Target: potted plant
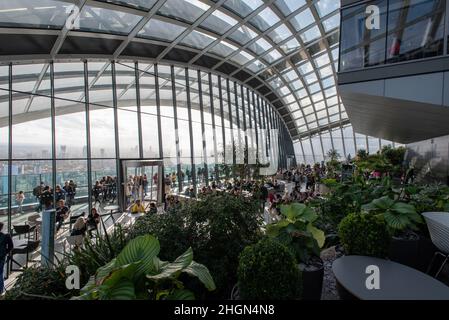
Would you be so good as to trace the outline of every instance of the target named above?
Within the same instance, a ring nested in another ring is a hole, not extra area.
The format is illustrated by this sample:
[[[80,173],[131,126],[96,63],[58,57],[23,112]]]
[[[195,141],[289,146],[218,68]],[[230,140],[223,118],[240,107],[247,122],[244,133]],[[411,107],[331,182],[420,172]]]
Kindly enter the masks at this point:
[[[363,213],[351,213],[340,222],[338,229],[338,234],[346,255],[355,255],[370,256],[384,258],[388,256],[388,250],[391,239],[383,216]]]
[[[362,209],[370,213],[382,214],[389,230],[392,236],[392,240],[389,250],[389,258],[394,261],[416,268],[417,268],[419,260],[419,236],[417,232],[419,230],[418,225],[423,223],[423,219],[416,211],[415,207],[410,204],[394,200],[387,196],[385,196],[374,200],[369,204],[362,206]]]
[[[278,222],[267,227],[267,235],[271,238],[283,244],[293,253],[295,257],[302,275],[302,283],[303,287],[302,294],[302,298],[308,300],[320,300],[321,298],[324,269],[323,262],[320,257],[320,253],[325,241],[325,235],[323,231],[315,227],[313,223],[317,220],[318,216],[312,209],[303,204],[296,203],[286,206],[281,206],[281,216],[284,218]]]
[[[300,296],[301,284],[301,275],[296,268],[296,260],[292,253],[284,246],[278,242],[268,238],[265,238],[257,243],[246,247],[240,255],[238,269],[237,273],[238,277],[239,298],[247,300],[276,300],[295,299]]]

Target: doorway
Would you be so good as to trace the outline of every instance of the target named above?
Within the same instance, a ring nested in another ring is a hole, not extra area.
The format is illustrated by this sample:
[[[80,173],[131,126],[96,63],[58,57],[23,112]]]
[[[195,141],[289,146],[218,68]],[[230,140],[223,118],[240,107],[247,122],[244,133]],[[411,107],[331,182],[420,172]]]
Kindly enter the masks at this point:
[[[163,203],[163,160],[121,160],[121,182],[122,190],[121,195],[123,212],[127,211],[130,206],[137,200],[140,200],[147,210],[152,202],[159,206]]]

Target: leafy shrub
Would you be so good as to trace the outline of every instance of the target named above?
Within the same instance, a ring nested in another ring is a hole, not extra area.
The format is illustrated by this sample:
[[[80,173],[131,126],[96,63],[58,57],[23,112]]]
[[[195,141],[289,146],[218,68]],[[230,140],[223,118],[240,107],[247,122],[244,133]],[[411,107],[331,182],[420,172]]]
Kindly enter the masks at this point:
[[[172,260],[191,247],[195,253],[195,260],[209,267],[217,287],[212,296],[199,286],[196,296],[225,299],[229,298],[232,288],[237,280],[238,256],[246,246],[257,242],[261,237],[260,228],[262,221],[259,202],[240,196],[224,194],[209,195],[198,201],[183,203],[179,208],[170,211],[166,214],[142,217],[135,223],[131,233],[132,238],[140,235],[153,234],[161,242],[161,259]]]
[[[274,300],[293,299],[300,296],[301,288],[301,275],[293,255],[287,248],[278,242],[268,239],[264,239],[254,245],[246,247],[240,256],[238,271],[238,282],[241,298],[249,300]]]
[[[26,268],[18,277],[12,289],[8,290],[5,297],[6,300],[59,300],[66,299],[72,295],[72,292],[67,289],[65,283],[66,280],[65,267],[66,266],[62,265],[55,268],[33,267]]]
[[[352,213],[350,214],[342,220],[339,226],[339,237],[347,255],[358,255],[371,256],[383,258],[387,256],[390,239],[391,238],[387,228],[386,224],[382,215]]]
[[[161,261],[158,257],[160,246],[156,238],[150,235],[138,237],[130,241],[117,257],[98,269],[95,275],[81,291],[81,296],[74,298],[78,300],[129,300],[140,299],[163,300],[191,300],[195,298],[192,292],[185,288],[183,283],[178,279],[181,273],[196,277],[205,285],[208,290],[215,290],[215,284],[206,267],[193,261],[193,252],[190,248],[173,262]]]
[[[298,203],[294,203],[287,206],[281,206],[281,214],[284,218],[276,223],[267,226],[267,235],[286,246],[294,255],[297,261],[309,264],[312,258],[320,257],[320,253],[325,241],[325,236],[323,231],[315,227],[314,224],[318,217],[316,213],[310,208],[303,204]]]

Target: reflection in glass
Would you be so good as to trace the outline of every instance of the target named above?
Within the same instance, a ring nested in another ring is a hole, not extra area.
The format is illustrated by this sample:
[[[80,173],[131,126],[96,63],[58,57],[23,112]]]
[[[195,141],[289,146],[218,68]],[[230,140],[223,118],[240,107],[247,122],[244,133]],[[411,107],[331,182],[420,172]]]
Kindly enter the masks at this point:
[[[66,22],[66,20],[74,7],[74,3],[60,1],[48,0],[41,0],[37,1],[33,0],[15,0],[13,1],[4,1],[0,2],[0,26],[5,27],[39,28],[48,29],[61,29]]]
[[[341,71],[365,67],[382,64],[385,62],[385,42],[387,6],[387,0],[377,0],[342,10],[341,37],[341,41],[340,45],[341,49],[340,66]],[[380,9],[380,30],[366,28],[366,7],[369,5],[377,5]]]
[[[115,10],[90,6],[85,4],[80,14],[80,20],[78,24],[75,23],[74,28],[79,30],[86,31],[101,32],[119,34],[128,35],[142,18],[141,16]]]
[[[389,0],[388,25],[387,60],[388,63],[431,57],[443,54],[444,39],[443,41],[444,31],[445,1],[441,0],[419,0],[415,1]]]

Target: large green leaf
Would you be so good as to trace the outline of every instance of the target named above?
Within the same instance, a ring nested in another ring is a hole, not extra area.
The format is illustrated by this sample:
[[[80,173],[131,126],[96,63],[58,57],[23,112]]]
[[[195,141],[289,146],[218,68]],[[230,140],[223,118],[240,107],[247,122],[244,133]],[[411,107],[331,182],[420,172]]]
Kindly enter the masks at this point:
[[[315,240],[316,240],[319,247],[320,248],[322,248],[324,246],[325,240],[326,239],[324,231],[321,230],[317,228],[311,224],[308,224],[307,229],[313,236]]]
[[[388,211],[384,213],[384,217],[387,224],[390,227],[397,230],[402,230],[406,228],[409,224],[410,221],[406,215],[396,214],[394,214],[390,211]]]
[[[206,287],[209,291],[215,290],[216,288],[214,281],[209,271],[206,266],[202,265],[193,261],[192,262],[188,267],[186,267],[183,271],[192,276],[194,276],[198,278]]]
[[[375,207],[381,210],[387,210],[393,207],[395,203],[394,200],[391,199],[387,196],[385,196],[378,199],[373,200],[372,203]]]
[[[287,218],[289,220],[293,222],[299,219],[300,219],[306,222],[311,222],[315,221],[318,217],[317,215],[312,209],[301,203],[294,203],[290,205],[285,205],[281,206],[281,214]]]
[[[190,291],[186,289],[176,289],[168,295],[166,296],[166,300],[195,300],[195,296],[194,296],[193,292]]]
[[[103,295],[101,295],[101,300],[134,300],[136,296],[135,291],[134,284],[131,280],[127,280],[123,279],[112,287],[108,288],[108,289],[103,291]]]
[[[284,228],[290,224],[290,222],[289,221],[284,219],[274,224],[270,224],[268,225],[266,230],[268,235],[271,237],[276,237],[280,233],[282,228]]]
[[[192,263],[193,259],[193,251],[190,247],[185,253],[178,257],[175,261],[171,263],[157,262],[159,266],[157,272],[157,273],[147,275],[147,278],[157,281],[158,280],[166,279],[174,276]]]
[[[160,249],[160,245],[158,240],[154,236],[148,235],[144,235],[131,240],[126,246],[120,253],[117,257],[116,262],[116,266],[121,266],[130,264],[134,262],[140,261],[141,262],[136,271],[136,277],[150,273],[155,269],[154,263],[154,259],[159,253]]]
[[[404,214],[412,214],[416,213],[416,210],[414,206],[410,204],[399,202],[398,202],[394,204],[391,209],[399,213]]]

